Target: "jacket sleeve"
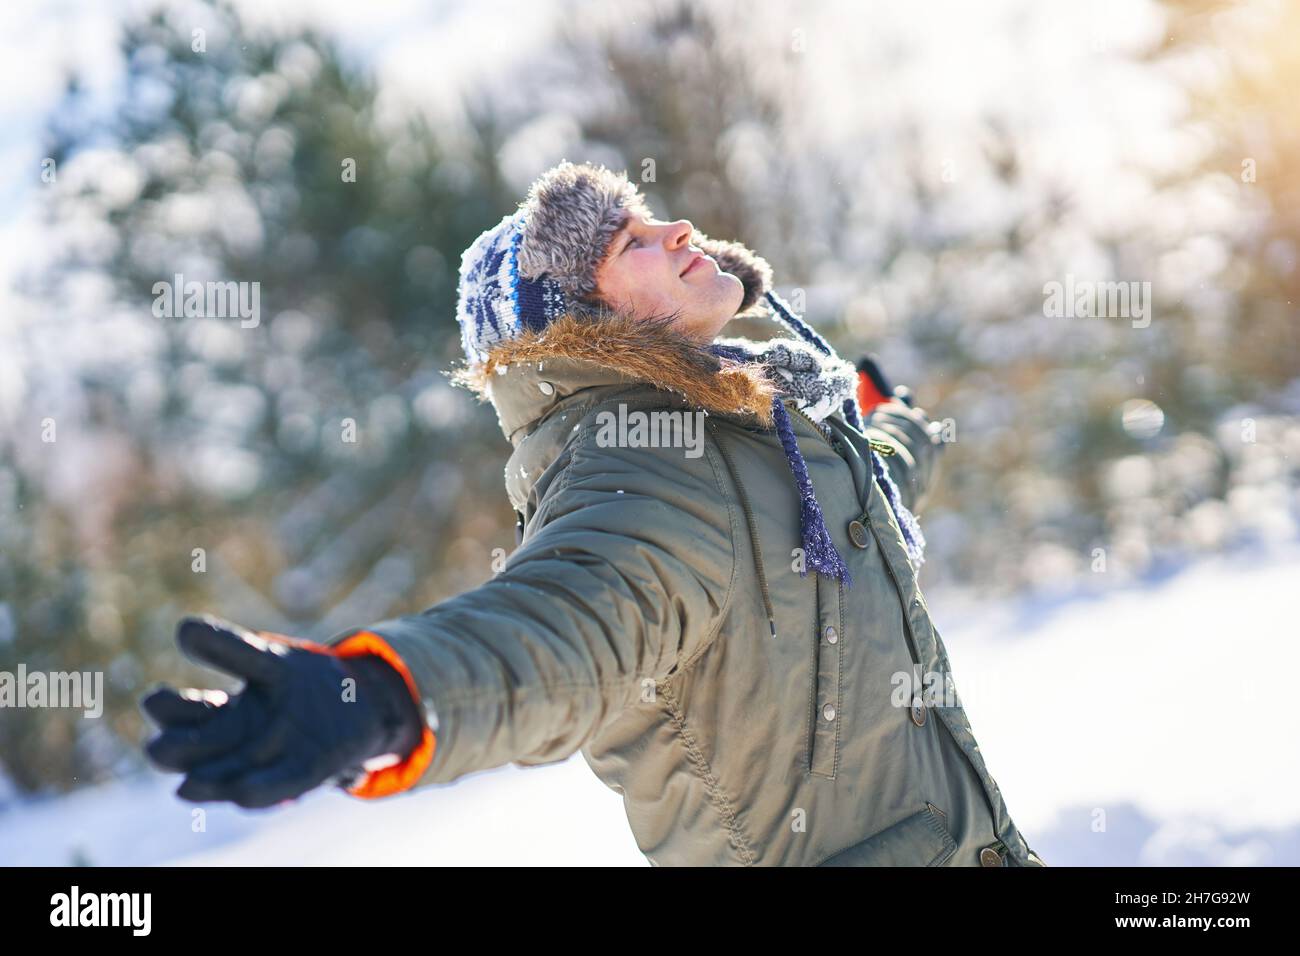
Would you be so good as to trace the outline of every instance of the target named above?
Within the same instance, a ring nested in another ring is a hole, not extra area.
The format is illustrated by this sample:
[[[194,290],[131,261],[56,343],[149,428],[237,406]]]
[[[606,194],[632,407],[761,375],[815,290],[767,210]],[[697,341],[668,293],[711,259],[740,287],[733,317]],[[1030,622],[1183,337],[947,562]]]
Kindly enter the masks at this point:
[[[625,707],[655,700],[655,685],[705,649],[717,633],[733,588],[735,511],[719,474],[716,452],[706,439],[693,459],[688,448],[599,447],[588,419],[549,472],[554,474],[538,499],[524,539],[497,575],[482,585],[423,611],[338,635],[330,643],[354,640],[363,632],[383,643],[402,663],[427,714],[436,708],[436,740],[425,765],[382,793],[454,780],[465,774],[510,763],[551,763],[573,754]]]
[[[942,445],[937,434],[931,432],[929,419],[923,409],[909,407],[898,401],[888,401],[877,406],[867,417],[865,432],[867,436],[888,441],[898,449],[897,454],[885,456],[884,460],[902,496],[904,505],[915,514],[919,514],[924,508],[933,486],[937,461]]]

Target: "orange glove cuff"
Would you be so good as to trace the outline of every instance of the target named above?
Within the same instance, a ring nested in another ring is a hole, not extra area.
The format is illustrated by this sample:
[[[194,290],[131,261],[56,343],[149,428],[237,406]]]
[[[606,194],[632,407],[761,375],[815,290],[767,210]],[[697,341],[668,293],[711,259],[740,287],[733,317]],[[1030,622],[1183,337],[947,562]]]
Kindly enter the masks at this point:
[[[413,786],[431,763],[436,747],[436,735],[425,725],[418,745],[399,763],[366,774],[346,792],[354,796],[371,799],[392,795],[406,790]],[[418,708],[424,709],[415,682],[403,660],[382,638],[372,632],[362,631],[352,635],[335,645],[328,645],[269,632],[257,632],[264,638],[284,642],[303,649],[345,658],[373,655],[380,657],[401,675]]]

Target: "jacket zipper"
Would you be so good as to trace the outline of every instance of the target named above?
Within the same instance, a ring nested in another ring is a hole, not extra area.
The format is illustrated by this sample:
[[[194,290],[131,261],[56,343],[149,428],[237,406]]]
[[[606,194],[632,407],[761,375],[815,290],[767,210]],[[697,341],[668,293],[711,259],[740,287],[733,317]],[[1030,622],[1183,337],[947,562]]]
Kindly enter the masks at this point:
[[[799,408],[795,399],[786,399],[782,401],[785,403],[788,410],[793,412],[807,422],[808,422],[814,432],[821,441],[829,445],[831,444],[822,432],[820,428],[814,420]]]

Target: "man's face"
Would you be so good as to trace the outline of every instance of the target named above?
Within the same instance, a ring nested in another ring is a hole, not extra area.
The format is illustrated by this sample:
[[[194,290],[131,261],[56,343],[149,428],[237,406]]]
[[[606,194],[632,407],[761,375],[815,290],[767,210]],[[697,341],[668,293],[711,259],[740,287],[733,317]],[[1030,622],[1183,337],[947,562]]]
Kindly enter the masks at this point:
[[[715,261],[689,244],[694,230],[688,219],[666,222],[651,218],[647,220],[625,211],[623,221],[595,274],[598,296],[611,307],[645,318],[681,312],[676,329],[706,343],[711,342],[738,310],[745,292],[740,279],[720,270]]]

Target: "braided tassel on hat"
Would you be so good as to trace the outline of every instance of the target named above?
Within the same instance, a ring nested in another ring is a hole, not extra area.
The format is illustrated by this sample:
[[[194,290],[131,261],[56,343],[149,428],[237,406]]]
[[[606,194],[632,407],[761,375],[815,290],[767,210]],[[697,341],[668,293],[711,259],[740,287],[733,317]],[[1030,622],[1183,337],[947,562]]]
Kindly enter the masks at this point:
[[[800,500],[801,537],[806,566],[843,582],[846,589],[852,585],[850,572],[830,537],[803,458],[799,449],[787,409],[779,397],[774,399],[772,406],[778,435],[795,478]]]

